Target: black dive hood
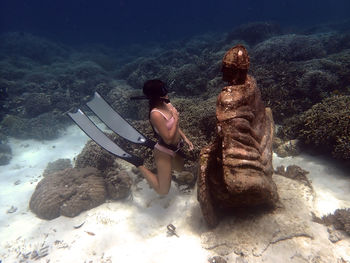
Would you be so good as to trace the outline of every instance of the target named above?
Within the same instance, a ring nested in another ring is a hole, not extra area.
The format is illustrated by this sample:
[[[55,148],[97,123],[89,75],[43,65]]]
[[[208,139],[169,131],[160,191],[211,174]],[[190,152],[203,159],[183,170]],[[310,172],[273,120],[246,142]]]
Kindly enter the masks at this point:
[[[144,95],[142,96],[138,96],[132,97],[129,99],[134,100],[142,100],[147,99],[149,100],[158,99],[165,102],[166,103],[170,103],[170,100],[166,98],[161,98],[164,97],[168,94],[168,90],[165,83],[160,80],[154,79],[155,80],[150,80],[146,81],[143,87],[143,91]]]

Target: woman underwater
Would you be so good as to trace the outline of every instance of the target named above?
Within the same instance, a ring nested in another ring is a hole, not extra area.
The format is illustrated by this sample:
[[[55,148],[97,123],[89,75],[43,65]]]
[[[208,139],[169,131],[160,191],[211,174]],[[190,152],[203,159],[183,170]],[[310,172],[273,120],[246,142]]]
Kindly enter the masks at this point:
[[[184,162],[183,157],[179,154],[179,150],[184,141],[188,145],[189,150],[193,150],[193,144],[188,139],[179,127],[179,113],[172,105],[167,94],[168,92],[165,83],[160,80],[155,79],[146,81],[143,87],[143,93],[149,101],[149,118],[152,126],[158,138],[158,141],[154,148],[153,152],[158,174],[153,173],[143,165],[137,167],[148,182],[157,193],[161,195],[166,195],[169,191],[171,183],[171,173],[172,169],[179,171],[183,169]]]

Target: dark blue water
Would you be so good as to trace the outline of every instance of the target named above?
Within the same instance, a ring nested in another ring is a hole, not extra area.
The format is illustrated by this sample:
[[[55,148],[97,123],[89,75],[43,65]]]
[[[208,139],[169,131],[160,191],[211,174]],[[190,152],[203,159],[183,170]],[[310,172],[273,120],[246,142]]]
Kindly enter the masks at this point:
[[[101,1],[83,0],[66,1],[28,0],[0,0],[0,32],[14,31],[27,32],[68,43],[102,43],[114,45],[148,41],[168,41],[210,31],[226,31],[240,24],[257,21],[275,21],[283,26],[300,27],[343,20],[350,17],[350,0],[344,0],[264,0],[247,0],[243,1],[227,0],[179,0],[175,1],[157,0],[105,0]]]

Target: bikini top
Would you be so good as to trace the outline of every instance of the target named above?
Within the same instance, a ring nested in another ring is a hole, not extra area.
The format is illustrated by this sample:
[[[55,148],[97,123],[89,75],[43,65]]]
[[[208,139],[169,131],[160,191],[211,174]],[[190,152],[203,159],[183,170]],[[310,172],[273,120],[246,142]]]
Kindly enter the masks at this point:
[[[159,112],[166,120],[166,126],[168,130],[170,130],[174,124],[175,120],[173,116],[169,118],[167,118],[167,117],[164,113],[157,109],[153,109],[151,112],[151,113],[154,112]],[[158,133],[159,133],[157,129],[154,126],[154,130]]]

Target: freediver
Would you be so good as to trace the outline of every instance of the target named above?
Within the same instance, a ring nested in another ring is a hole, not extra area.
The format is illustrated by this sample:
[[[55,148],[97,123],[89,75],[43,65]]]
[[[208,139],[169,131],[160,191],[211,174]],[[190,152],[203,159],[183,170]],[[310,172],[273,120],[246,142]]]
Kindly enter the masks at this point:
[[[153,173],[142,164],[138,168],[147,181],[158,194],[164,195],[168,194],[171,183],[171,171],[174,170],[181,172],[184,165],[184,158],[180,153],[180,149],[185,142],[191,152],[194,148],[191,141],[188,139],[179,126],[179,113],[170,102],[165,83],[157,79],[149,80],[144,83],[143,90],[145,97],[149,102],[149,120],[158,140],[153,149],[153,154],[157,169],[157,174]]]

